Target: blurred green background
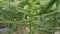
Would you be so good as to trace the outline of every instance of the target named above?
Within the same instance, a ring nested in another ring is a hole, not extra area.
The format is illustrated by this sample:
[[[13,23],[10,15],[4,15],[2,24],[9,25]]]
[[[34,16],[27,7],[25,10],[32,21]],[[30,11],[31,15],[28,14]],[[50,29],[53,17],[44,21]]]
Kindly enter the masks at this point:
[[[60,0],[0,0],[0,24],[2,24],[0,27],[4,25],[4,24],[8,25],[6,27],[8,28],[8,32],[7,30],[6,34],[60,34],[59,31],[60,33]]]

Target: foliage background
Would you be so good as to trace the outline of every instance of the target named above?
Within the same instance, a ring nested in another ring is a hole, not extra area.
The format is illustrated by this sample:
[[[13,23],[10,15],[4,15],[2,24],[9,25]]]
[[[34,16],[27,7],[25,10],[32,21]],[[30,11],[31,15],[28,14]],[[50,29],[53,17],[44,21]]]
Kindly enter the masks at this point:
[[[60,32],[60,0],[0,0],[0,23],[4,23],[5,25],[5,23],[9,25],[9,27],[8,25],[9,31],[8,30],[7,34],[11,34],[16,31],[17,31],[17,29],[21,30],[17,32],[21,32],[18,34],[54,34],[54,32],[59,30]],[[25,31],[26,31],[26,32],[25,33]],[[16,32],[16,34],[17,34],[17,33]]]

